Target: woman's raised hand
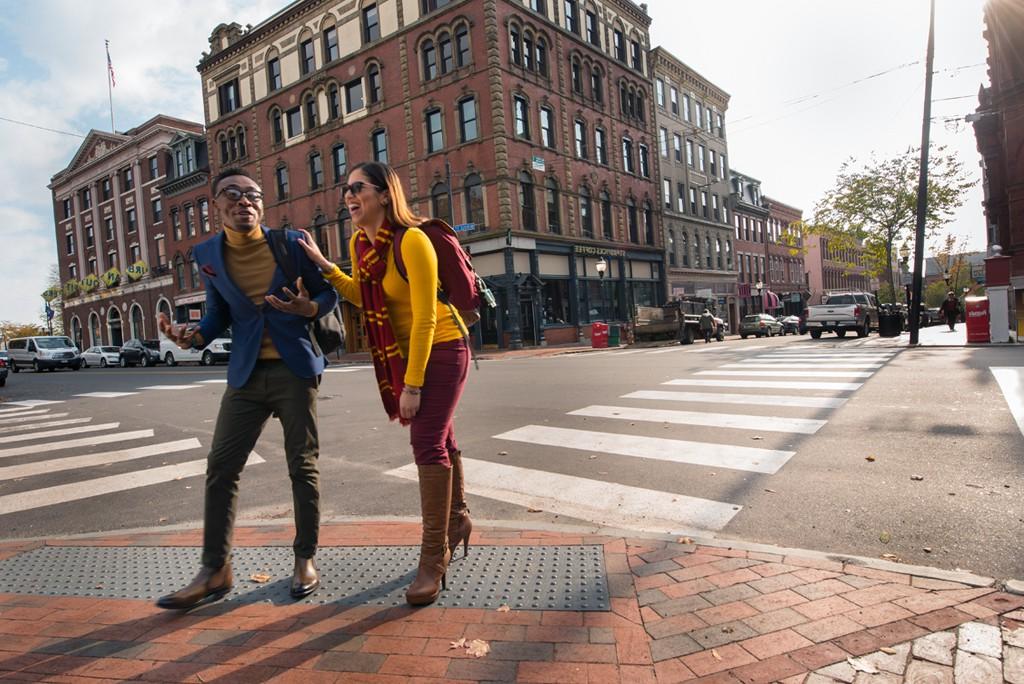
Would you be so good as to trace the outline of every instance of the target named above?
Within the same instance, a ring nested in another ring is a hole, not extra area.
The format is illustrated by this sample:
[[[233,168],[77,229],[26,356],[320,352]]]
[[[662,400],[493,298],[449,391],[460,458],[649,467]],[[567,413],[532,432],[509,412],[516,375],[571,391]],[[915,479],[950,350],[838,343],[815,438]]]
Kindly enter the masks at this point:
[[[311,260],[323,271],[330,271],[334,266],[322,253],[320,249],[310,233],[304,229],[300,229],[301,237],[297,240]]]

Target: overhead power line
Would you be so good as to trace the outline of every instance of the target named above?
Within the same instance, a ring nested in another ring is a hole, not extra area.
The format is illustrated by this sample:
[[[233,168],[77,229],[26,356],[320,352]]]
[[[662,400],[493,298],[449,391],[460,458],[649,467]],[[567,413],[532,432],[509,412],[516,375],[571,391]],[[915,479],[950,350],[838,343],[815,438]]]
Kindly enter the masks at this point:
[[[85,138],[86,136],[78,133],[63,131],[45,127],[30,123],[1,116],[0,117],[0,121],[2,121],[54,133],[81,138]]]

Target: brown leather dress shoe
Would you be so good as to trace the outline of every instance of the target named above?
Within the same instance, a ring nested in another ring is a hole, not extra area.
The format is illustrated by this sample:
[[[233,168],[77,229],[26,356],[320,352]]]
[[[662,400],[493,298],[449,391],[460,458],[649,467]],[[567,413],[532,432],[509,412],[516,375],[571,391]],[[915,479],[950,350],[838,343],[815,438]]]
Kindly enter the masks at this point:
[[[292,581],[290,589],[290,595],[296,599],[301,599],[313,593],[320,587],[321,581],[318,571],[312,558],[306,558],[296,557]]]
[[[220,568],[203,567],[189,585],[173,593],[159,598],[155,604],[163,609],[186,610],[219,600],[229,593],[233,585],[233,579],[230,561]]]

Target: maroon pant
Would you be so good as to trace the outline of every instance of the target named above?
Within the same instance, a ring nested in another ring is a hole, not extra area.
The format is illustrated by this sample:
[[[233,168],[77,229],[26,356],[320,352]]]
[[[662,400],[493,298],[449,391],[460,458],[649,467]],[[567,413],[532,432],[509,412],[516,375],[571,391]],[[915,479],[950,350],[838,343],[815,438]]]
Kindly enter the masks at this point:
[[[416,465],[443,465],[450,467],[449,452],[457,449],[454,432],[453,419],[454,412],[462,393],[468,374],[470,354],[464,339],[435,344],[432,348],[426,369],[419,411],[410,422],[410,443],[413,449]]]

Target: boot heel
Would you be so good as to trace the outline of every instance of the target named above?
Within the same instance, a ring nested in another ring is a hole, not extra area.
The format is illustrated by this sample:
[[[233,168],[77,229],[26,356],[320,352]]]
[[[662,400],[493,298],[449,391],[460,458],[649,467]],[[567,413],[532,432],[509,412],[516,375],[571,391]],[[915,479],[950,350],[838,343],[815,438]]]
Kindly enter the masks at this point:
[[[443,573],[441,579],[441,584],[442,590],[446,590],[447,589],[446,578],[446,573]]]
[[[464,540],[463,544],[464,550],[464,558],[468,557],[469,539],[469,535],[467,535]]]

